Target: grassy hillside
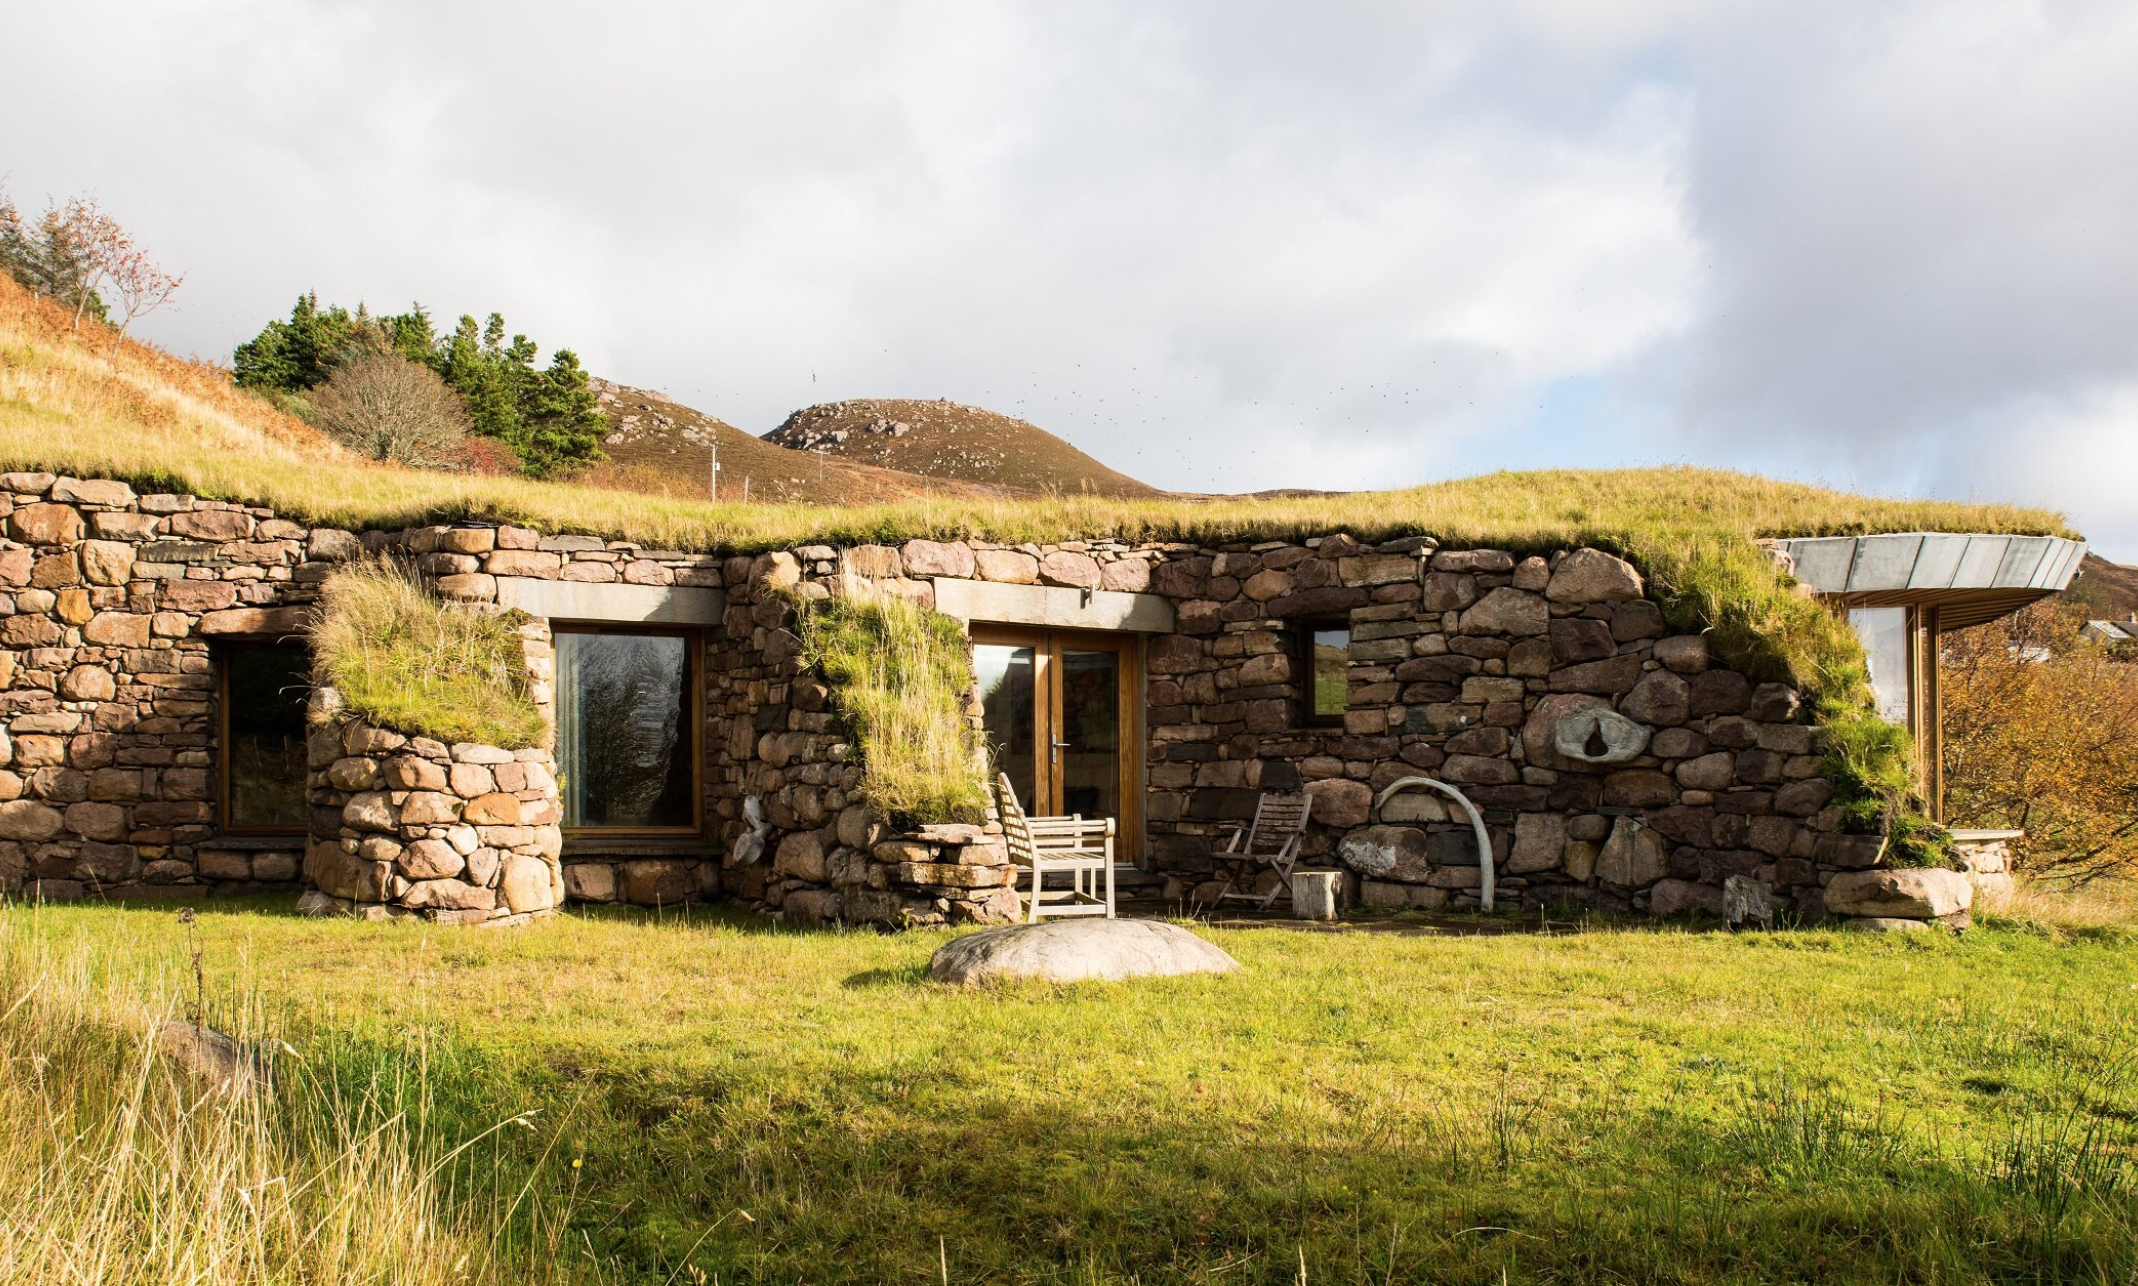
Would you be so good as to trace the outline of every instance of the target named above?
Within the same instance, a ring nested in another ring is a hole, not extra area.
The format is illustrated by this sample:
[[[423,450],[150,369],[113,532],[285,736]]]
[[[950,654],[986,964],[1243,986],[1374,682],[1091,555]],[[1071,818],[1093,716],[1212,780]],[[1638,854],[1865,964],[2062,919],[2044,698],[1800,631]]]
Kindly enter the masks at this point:
[[[802,408],[765,437],[778,445],[918,474],[984,484],[1005,492],[1029,491],[1126,497],[1155,497],[1164,493],[1105,466],[1070,443],[1027,422],[986,409],[939,400],[899,399],[854,399]]]
[[[161,1082],[139,1062],[140,1018],[116,1016],[54,1047],[36,1016],[65,996],[68,976],[96,978],[130,1014],[168,1008],[193,989],[188,931],[167,908],[0,909],[0,1123],[0,1168],[23,1218],[0,1222],[0,1279],[42,1281],[668,1282],[1448,1283],[2129,1282],[2138,1271],[2138,1087],[2131,1075],[2138,1007],[2138,946],[2124,929],[2059,942],[2055,932],[1986,923],[1964,937],[1592,927],[1468,936],[1290,928],[1202,929],[1247,967],[1243,975],[967,991],[928,982],[924,962],[951,934],[799,931],[719,912],[582,910],[520,931],[485,933],[289,916],[278,903],[219,903],[199,913],[209,1020],[285,1040],[265,1134],[290,1143],[249,1167],[218,1165],[209,1111],[154,1093],[124,1155],[101,1086]],[[299,1271],[384,1221],[386,1264]],[[405,1165],[518,1120],[433,1171]],[[273,1197],[271,1219],[252,1219],[239,1190]],[[38,1154],[66,1157],[63,1186],[37,1172]],[[175,1120],[211,1138],[164,1145]]]
[[[592,384],[613,427],[601,446],[609,461],[575,480],[581,485],[692,499],[708,498],[711,446],[718,443],[721,498],[739,500],[746,492],[755,501],[853,505],[906,500],[919,497],[980,498],[990,489],[944,477],[927,477],[856,463],[824,453],[789,449],[753,435],[657,392],[596,380]]]
[[[2063,596],[2066,600],[2083,604],[2094,618],[2127,619],[2138,615],[2138,567],[2115,564],[2090,552],[2083,560],[2079,575]]]

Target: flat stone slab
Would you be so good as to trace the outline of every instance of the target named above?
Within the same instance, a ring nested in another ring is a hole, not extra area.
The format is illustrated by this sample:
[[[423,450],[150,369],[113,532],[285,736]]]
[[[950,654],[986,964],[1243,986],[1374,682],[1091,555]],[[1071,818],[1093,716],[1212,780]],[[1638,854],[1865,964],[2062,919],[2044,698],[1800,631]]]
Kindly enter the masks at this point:
[[[1242,967],[1226,952],[1178,925],[1155,921],[1085,918],[990,928],[955,939],[938,950],[930,961],[930,975],[938,981],[970,985],[998,979],[1036,979],[1049,982],[1114,981],[1137,977],[1238,972]]]

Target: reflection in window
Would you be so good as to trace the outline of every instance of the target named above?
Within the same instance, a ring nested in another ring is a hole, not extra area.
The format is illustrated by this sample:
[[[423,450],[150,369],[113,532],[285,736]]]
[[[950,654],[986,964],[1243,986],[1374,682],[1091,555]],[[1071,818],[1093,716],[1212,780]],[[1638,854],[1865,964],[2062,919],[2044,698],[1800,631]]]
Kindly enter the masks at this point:
[[[641,829],[686,829],[696,826],[691,698],[690,641],[683,636],[559,632],[556,637],[556,700],[564,821],[566,826]]]
[[[996,770],[1007,775],[1022,808],[1037,809],[1035,748],[1036,728],[1035,651],[1034,647],[976,643],[973,650],[974,668],[983,711],[983,724],[989,751]]]
[[[1063,649],[1061,654],[1062,690],[1061,726],[1058,731],[1062,761],[1062,813],[1089,817],[1117,817],[1120,813],[1119,719],[1120,657],[1113,651]]]
[[[310,680],[308,655],[297,647],[240,647],[226,652],[224,674],[227,729],[222,752],[227,805],[224,827],[236,831],[301,831],[306,825],[306,779],[305,712]]]
[[[1852,609],[1849,613],[1849,621],[1860,637],[1865,650],[1879,715],[1889,721],[1906,726],[1910,710],[1910,634],[1907,609],[1898,607]]]
[[[1350,632],[1347,624],[1319,623],[1304,627],[1306,664],[1309,674],[1305,705],[1306,721],[1310,723],[1341,724],[1347,708]]]

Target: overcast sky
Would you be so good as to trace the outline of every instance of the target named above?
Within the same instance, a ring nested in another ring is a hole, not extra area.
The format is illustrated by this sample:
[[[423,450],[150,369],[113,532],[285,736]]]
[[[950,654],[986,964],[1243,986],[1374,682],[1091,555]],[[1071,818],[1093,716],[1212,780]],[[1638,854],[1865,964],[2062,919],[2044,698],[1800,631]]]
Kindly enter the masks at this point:
[[[178,305],[143,328],[172,350],[221,358],[308,288],[335,302],[503,313],[544,346],[571,345],[597,374],[656,388],[758,433],[799,405],[851,396],[947,397],[1022,415],[1155,485],[1197,490],[1394,485],[1506,467],[1684,462],[1736,466],[1868,490],[2055,504],[2113,558],[2138,562],[2138,4],[2114,2],[1593,0],[1400,3],[935,2],[535,5],[77,1],[10,11],[12,57],[0,86],[0,169],[19,203],[92,192],[188,279]]]

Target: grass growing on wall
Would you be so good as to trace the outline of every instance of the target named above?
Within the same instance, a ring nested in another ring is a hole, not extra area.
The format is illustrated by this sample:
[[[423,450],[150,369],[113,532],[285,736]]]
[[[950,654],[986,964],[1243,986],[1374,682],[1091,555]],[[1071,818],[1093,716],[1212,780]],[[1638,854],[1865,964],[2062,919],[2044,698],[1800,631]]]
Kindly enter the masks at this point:
[[[974,731],[965,717],[965,705],[974,683],[965,636],[955,620],[905,599],[869,594],[796,601],[802,660],[827,676],[836,706],[854,735],[863,772],[862,795],[873,808],[895,822],[981,821],[987,809],[986,783]]]
[[[529,693],[517,615],[479,612],[449,605],[432,596],[411,574],[387,561],[352,563],[326,580],[313,641],[318,663],[351,712],[382,728],[450,743],[471,742],[511,749],[541,745],[547,733],[541,712]]]

